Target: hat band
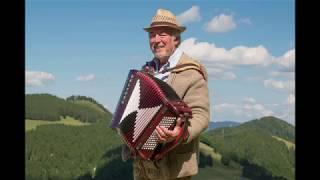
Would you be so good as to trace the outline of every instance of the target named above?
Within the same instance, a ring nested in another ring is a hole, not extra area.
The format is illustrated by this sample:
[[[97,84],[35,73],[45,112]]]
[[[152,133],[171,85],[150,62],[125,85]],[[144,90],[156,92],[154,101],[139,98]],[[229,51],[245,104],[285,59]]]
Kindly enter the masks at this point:
[[[178,29],[180,29],[180,27],[175,24],[168,22],[154,22],[152,23],[151,23],[150,27],[159,26],[167,26],[174,27]]]

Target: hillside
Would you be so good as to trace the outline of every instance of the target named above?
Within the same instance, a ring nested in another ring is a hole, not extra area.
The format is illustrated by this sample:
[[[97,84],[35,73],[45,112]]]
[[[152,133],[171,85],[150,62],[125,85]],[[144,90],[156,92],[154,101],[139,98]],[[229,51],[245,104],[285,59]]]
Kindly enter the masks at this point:
[[[26,175],[26,180],[41,179],[73,179],[90,180],[115,179],[132,179],[132,169],[131,160],[125,163],[121,159],[121,140],[117,133],[109,128],[111,120],[111,113],[107,110],[103,109],[99,103],[87,97],[81,96],[72,96],[66,100],[49,94],[38,94],[34,95],[26,95],[26,108],[31,115],[44,117],[49,119],[28,119],[26,124],[30,130],[26,132],[26,149],[25,153]],[[230,127],[223,127],[205,132],[201,136],[199,173],[192,179],[207,180],[216,179],[221,180],[240,179],[247,180],[264,179],[293,180],[295,175],[295,159],[294,126],[274,117],[265,117]],[[83,114],[78,113],[84,110],[96,115],[90,122],[78,119]],[[66,115],[68,110],[72,110],[74,116]],[[50,119],[51,116],[56,118],[56,116],[61,119]]]
[[[75,126],[81,126],[90,125],[90,123],[88,123],[82,122],[71,117],[66,116],[68,117],[64,118],[63,117],[60,121],[56,121],[38,120],[34,120],[26,119],[25,126],[25,131],[35,130],[38,126],[54,124],[61,124]]]
[[[67,101],[74,102],[80,104],[89,106],[94,108],[98,110],[99,111],[111,114],[111,112],[102,105],[92,98],[90,97],[83,96],[77,95],[78,96],[73,95],[71,96],[66,98]]]
[[[245,123],[243,123],[241,127],[257,129],[258,131],[262,131],[267,133],[271,135],[280,137],[291,142],[295,142],[295,127],[285,121],[275,117],[269,116],[268,117],[264,117],[260,119],[256,119]]]
[[[100,121],[103,119],[108,119],[112,116],[110,112],[95,103],[95,101],[91,101],[83,99],[81,100],[76,100],[72,101],[63,99],[53,95],[47,94],[27,94],[25,97],[25,119],[36,120],[59,121],[61,117],[65,118],[68,116],[72,117],[83,122],[87,122],[92,123]]]
[[[26,149],[25,153],[26,173],[26,180],[49,179],[91,179],[92,176],[101,176],[102,172],[106,172],[109,176],[112,172],[108,171],[109,168],[105,166],[114,159],[113,153],[114,149],[119,149],[121,142],[117,134],[112,130],[107,127],[108,121],[104,120],[103,121],[86,126],[78,126],[52,125],[43,125],[36,128],[36,130],[26,132]],[[130,169],[124,169],[124,171],[130,171]],[[125,172],[118,171],[120,174]]]
[[[108,127],[111,121],[111,114],[108,110],[103,109],[92,100],[82,99],[65,100],[50,94],[34,94],[30,95],[26,95],[26,107],[28,118],[33,117],[38,120],[26,119],[26,145],[25,158],[26,180],[51,179],[104,179],[114,177],[117,179],[127,179],[132,176],[130,162],[124,163],[120,160],[120,153],[121,141],[117,133]],[[96,115],[89,124],[87,121],[82,122],[74,118],[81,117],[81,112],[88,112]],[[66,113],[72,108],[74,117],[72,117],[62,113]]]
[[[288,124],[282,120],[272,117],[267,117],[251,121],[242,124],[236,127],[226,128],[222,128],[210,131],[204,134],[204,138],[208,139],[210,145],[216,149],[223,157],[240,163],[244,167],[243,172],[244,176],[252,178],[270,178],[272,179],[277,178],[294,179],[295,169],[295,163],[294,161],[295,149],[288,149],[285,143],[273,137],[276,136],[285,139],[292,143],[294,142],[287,140],[289,139],[294,139],[294,130],[291,125]]]

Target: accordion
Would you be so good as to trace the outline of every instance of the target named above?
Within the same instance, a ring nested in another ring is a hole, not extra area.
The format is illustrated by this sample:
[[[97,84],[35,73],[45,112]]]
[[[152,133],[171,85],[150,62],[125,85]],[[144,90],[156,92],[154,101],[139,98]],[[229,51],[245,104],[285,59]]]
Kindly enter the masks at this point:
[[[146,72],[135,70],[130,70],[122,92],[115,112],[112,119],[111,128],[116,129],[120,135],[121,138],[130,149],[134,157],[138,156],[143,159],[148,160],[157,160],[179,144],[187,133],[188,118],[192,117],[191,109],[183,102],[172,88],[165,82],[154,77]],[[170,130],[171,130],[175,127],[176,121],[179,117],[183,119],[182,127],[176,140],[166,143],[160,143],[156,133],[156,126],[162,126]]]

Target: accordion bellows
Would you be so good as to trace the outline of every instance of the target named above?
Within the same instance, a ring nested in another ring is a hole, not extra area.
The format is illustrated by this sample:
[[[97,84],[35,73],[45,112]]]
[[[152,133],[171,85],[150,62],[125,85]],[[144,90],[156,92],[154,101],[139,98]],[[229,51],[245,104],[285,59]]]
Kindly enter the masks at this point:
[[[134,155],[147,160],[156,160],[161,158],[165,154],[179,144],[183,136],[186,132],[187,121],[192,115],[191,109],[183,102],[172,88],[166,83],[144,72],[136,70],[130,70],[129,74],[122,92],[112,120],[111,128],[117,129],[122,139],[132,151]],[[159,142],[156,132],[156,126],[162,126],[169,129],[173,129],[179,116],[184,120],[183,126],[177,140],[164,144]]]

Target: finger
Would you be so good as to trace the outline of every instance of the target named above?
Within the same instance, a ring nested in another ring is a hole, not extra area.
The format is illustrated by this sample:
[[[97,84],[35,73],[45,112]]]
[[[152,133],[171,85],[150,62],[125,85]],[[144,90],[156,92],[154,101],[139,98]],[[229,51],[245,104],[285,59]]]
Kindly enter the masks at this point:
[[[156,132],[156,134],[159,140],[159,142],[164,143],[162,142],[166,142],[166,138],[165,140],[159,133],[157,129]]]
[[[158,126],[157,125],[156,129],[158,133],[162,138],[166,138],[167,136],[163,130],[163,128]]]
[[[167,141],[177,139],[175,138],[179,135],[181,128],[182,127],[176,126],[173,130],[163,129],[164,132],[167,136]]]
[[[176,121],[176,126],[180,126],[179,127],[182,125],[183,121],[181,117],[178,117]]]
[[[169,130],[163,127],[160,127],[163,132],[164,133],[166,137],[173,137],[174,133],[173,134],[173,130]]]

